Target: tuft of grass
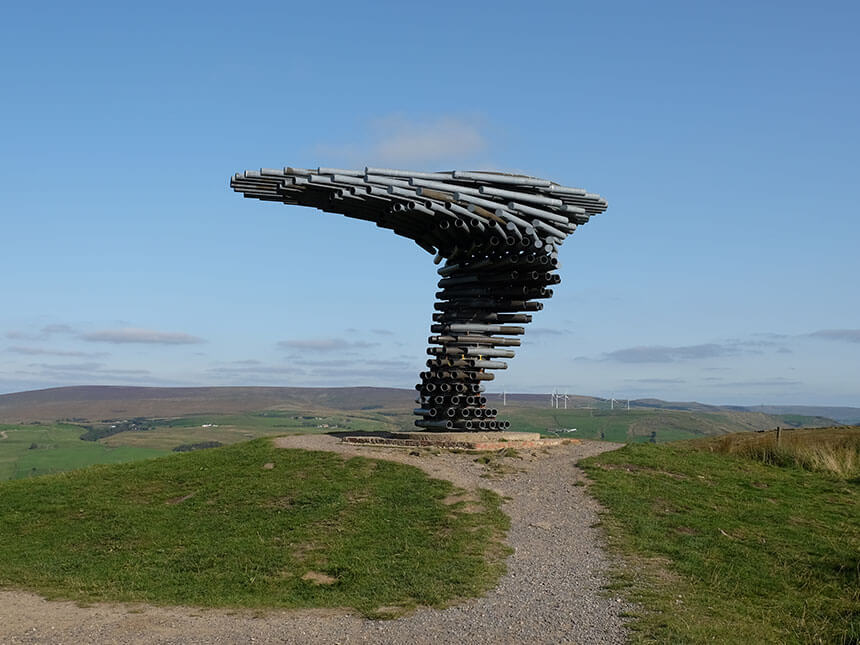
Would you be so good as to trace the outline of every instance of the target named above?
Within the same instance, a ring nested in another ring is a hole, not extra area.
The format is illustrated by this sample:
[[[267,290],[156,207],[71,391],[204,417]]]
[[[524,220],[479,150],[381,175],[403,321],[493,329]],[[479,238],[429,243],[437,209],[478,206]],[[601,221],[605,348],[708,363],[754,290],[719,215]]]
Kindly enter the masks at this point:
[[[485,472],[480,476],[486,478],[499,477],[505,474],[517,472],[519,469],[514,466],[507,460],[514,459],[523,459],[516,448],[507,447],[499,450],[480,453],[480,455],[474,459],[474,462],[485,466]]]
[[[579,462],[591,479],[590,490],[606,508],[601,520],[623,564],[616,572],[615,587],[644,608],[634,619],[634,641],[652,643],[687,642],[752,643],[831,643],[847,645],[860,641],[860,481],[791,462],[781,466],[737,452],[712,451],[696,441],[659,445],[634,444]]]
[[[345,459],[332,453],[277,449],[265,438],[246,443],[180,454],[122,466],[103,466],[27,480],[0,483],[0,586],[30,589],[43,595],[87,602],[113,601],[217,607],[350,607],[369,616],[388,616],[421,605],[440,606],[490,590],[502,574],[508,549],[502,542],[509,524],[496,494],[482,489],[467,507],[445,502],[461,492],[449,482],[431,479],[415,467],[362,458]]]
[[[737,433],[704,440],[695,444],[702,449],[741,456],[777,466],[795,466],[813,471],[826,472],[845,479],[860,477],[860,427],[830,427],[824,428],[783,430],[764,433]]]

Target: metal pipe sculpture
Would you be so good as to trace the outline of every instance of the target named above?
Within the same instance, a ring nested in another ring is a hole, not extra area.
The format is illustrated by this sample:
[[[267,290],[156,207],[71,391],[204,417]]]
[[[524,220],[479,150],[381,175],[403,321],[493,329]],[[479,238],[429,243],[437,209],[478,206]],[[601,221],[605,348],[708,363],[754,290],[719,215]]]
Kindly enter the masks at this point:
[[[497,410],[487,406],[483,382],[493,380],[492,370],[508,368],[503,359],[513,358],[524,324],[532,321],[530,312],[542,310],[541,300],[553,296],[551,286],[559,283],[557,251],[566,237],[593,215],[606,211],[607,203],[601,196],[534,177],[490,172],[420,172],[368,167],[361,171],[330,168],[305,169],[291,167],[238,173],[230,181],[231,188],[249,198],[308,206],[369,221],[410,239],[445,265],[437,270],[441,276],[429,342],[427,370],[420,373],[415,425],[429,431],[505,430],[510,422],[497,420]]]

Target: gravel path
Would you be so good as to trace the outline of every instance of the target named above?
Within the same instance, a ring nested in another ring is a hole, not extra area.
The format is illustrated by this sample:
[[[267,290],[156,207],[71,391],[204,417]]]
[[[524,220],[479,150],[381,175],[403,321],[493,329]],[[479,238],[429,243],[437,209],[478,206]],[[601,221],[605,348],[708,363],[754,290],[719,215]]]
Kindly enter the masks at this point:
[[[70,602],[46,601],[33,594],[0,590],[0,643],[104,643],[127,644],[278,643],[496,643],[624,643],[627,635],[620,614],[633,608],[618,599],[602,595],[608,561],[602,550],[599,531],[594,527],[599,506],[575,482],[584,476],[574,465],[578,459],[618,447],[604,442],[586,442],[523,453],[523,459],[505,459],[505,463],[519,470],[494,479],[480,478],[488,471],[468,454],[411,455],[402,449],[346,445],[324,434],[277,438],[279,446],[333,451],[386,459],[416,465],[435,477],[447,479],[464,488],[488,487],[510,498],[503,508],[513,520],[508,541],[515,551],[508,561],[508,572],[497,587],[486,596],[444,610],[424,609],[392,621],[369,621],[347,613],[329,610],[253,612],[106,604],[82,607]]]

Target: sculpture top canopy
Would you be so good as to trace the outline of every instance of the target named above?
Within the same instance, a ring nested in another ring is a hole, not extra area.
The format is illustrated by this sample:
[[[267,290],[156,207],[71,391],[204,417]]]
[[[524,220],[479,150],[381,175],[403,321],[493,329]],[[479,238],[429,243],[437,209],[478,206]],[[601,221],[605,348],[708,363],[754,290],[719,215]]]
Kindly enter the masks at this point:
[[[264,169],[235,174],[229,185],[246,197],[312,207],[374,222],[414,241],[425,250],[438,255],[437,260],[461,258],[475,245],[530,247],[536,251],[552,252],[576,227],[607,208],[606,200],[582,189],[563,186],[548,180],[521,175],[478,171],[423,172],[367,167],[363,171],[321,167],[316,169],[287,168],[281,169]]]
[[[231,178],[231,187],[246,197],[311,207],[373,222],[413,241],[446,264],[437,270],[441,277],[430,330],[427,369],[419,375],[416,425],[427,430],[503,430],[510,424],[496,419],[497,410],[487,406],[483,382],[495,378],[489,371],[508,368],[502,358],[512,358],[524,328],[519,324],[531,322],[531,312],[543,309],[540,300],[554,295],[550,285],[559,284],[557,250],[567,236],[608,206],[602,197],[535,177],[491,172],[459,171],[429,173],[368,167],[361,171],[330,168],[305,169],[288,167],[240,173]]]

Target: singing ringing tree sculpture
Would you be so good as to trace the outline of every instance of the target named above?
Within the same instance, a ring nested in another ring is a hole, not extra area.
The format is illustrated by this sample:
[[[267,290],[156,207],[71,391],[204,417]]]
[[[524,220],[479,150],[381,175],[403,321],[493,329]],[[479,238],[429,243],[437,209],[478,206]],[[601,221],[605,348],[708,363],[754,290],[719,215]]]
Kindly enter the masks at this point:
[[[491,172],[418,172],[368,167],[361,171],[326,168],[309,169],[291,168],[239,172],[230,181],[231,188],[250,198],[307,206],[373,222],[411,240],[442,263],[429,341],[427,368],[420,376],[416,426],[428,431],[506,430],[510,422],[496,420],[497,410],[487,406],[483,382],[495,378],[491,371],[508,368],[503,359],[512,358],[525,324],[532,321],[531,312],[543,309],[540,300],[553,296],[551,286],[559,283],[558,249],[566,237],[593,215],[606,211],[607,203],[601,196],[539,178]]]

